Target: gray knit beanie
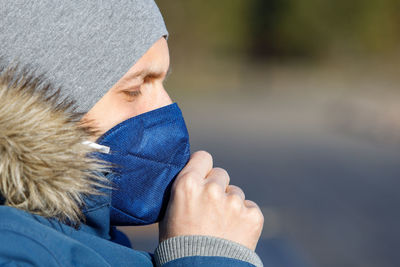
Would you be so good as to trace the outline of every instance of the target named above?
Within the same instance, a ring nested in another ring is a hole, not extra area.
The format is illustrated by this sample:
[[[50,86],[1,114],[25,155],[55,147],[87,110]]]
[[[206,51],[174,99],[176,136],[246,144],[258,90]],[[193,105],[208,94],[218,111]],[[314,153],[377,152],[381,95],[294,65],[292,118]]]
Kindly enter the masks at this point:
[[[77,112],[87,112],[134,64],[159,38],[168,35],[163,19],[158,8],[153,0],[76,0],[66,1],[38,0],[34,1],[28,0],[0,0],[0,37],[2,64],[17,62],[24,66],[29,66],[42,74],[57,87],[62,87],[61,95],[76,101]]]

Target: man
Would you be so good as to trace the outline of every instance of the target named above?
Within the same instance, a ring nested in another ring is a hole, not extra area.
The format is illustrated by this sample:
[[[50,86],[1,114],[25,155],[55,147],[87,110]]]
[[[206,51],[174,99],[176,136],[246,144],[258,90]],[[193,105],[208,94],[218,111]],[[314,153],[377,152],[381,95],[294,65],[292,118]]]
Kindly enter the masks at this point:
[[[254,251],[262,229],[263,216],[255,203],[245,199],[243,191],[237,187],[229,184],[229,177],[225,170],[213,167],[211,155],[202,151],[189,155],[187,132],[178,107],[171,100],[162,84],[169,69],[169,57],[166,39],[168,35],[163,20],[155,3],[147,0],[121,1],[116,2],[76,1],[66,2],[44,1],[17,1],[1,3],[1,38],[4,67],[16,62],[34,69],[52,82],[50,86],[43,77],[35,80],[27,71],[4,71],[0,83],[0,98],[2,105],[0,112],[0,161],[1,193],[4,205],[0,207],[1,218],[0,227],[0,263],[12,266],[27,265],[54,266],[154,266],[262,266],[261,262]],[[152,223],[160,220],[160,243],[154,255],[132,250],[123,235],[115,230],[115,225],[135,225]],[[65,98],[73,100],[81,117],[71,112],[71,106],[65,103]],[[105,170],[97,158],[110,162],[113,170]],[[92,150],[89,146],[95,147],[97,157],[87,156]],[[80,119],[85,128],[77,126],[76,118]],[[61,92],[53,94],[59,86]]]

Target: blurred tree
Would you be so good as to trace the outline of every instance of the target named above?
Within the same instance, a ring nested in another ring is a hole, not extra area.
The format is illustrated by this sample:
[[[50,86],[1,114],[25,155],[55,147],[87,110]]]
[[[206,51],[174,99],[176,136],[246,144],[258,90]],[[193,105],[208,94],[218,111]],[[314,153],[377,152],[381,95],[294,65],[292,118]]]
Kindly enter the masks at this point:
[[[237,56],[246,53],[254,58],[263,59],[267,57],[282,57],[291,58],[295,57],[312,58],[338,53],[360,54],[389,53],[398,52],[400,37],[400,0],[302,0],[221,0],[217,1],[205,0],[200,1],[190,0],[176,0],[174,1],[157,1],[166,19],[168,27],[172,34],[171,41],[178,50],[186,50],[186,55],[195,52],[197,57],[223,55]]]
[[[195,0],[176,0],[174,1],[159,1],[157,2],[164,15],[168,28],[171,33],[171,38],[170,40],[179,51],[186,50],[189,54],[195,52],[195,54],[201,57],[211,53],[213,57],[218,54],[230,54],[242,51],[247,47],[247,42],[246,38],[248,29],[248,24],[246,20],[246,13],[248,12],[249,6],[247,2],[243,0],[220,0],[216,1],[206,0],[201,1]]]
[[[250,54],[260,58],[271,57],[313,57],[328,54],[338,50],[342,53],[347,51],[349,53],[374,53],[397,52],[400,33],[399,14],[399,0],[371,0],[367,1],[361,0],[300,0],[253,0],[249,2],[252,7],[249,22],[252,35],[251,37]]]

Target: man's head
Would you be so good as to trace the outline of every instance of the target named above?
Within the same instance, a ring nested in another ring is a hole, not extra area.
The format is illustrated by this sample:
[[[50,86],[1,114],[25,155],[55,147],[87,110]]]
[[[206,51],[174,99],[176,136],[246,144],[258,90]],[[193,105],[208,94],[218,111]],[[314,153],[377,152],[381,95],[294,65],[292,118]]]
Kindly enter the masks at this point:
[[[125,119],[170,103],[172,103],[161,84],[169,67],[169,57],[166,38],[168,34],[162,17],[156,4],[152,0],[82,1],[76,0],[65,2],[61,5],[57,2],[46,0],[35,1],[19,0],[2,6],[0,13],[0,24],[8,26],[0,34],[0,41],[2,45],[2,61],[6,64],[14,60],[43,74],[57,87],[62,87],[62,96],[70,98],[76,102],[77,111],[84,114],[90,111],[84,118],[93,122],[99,129],[100,133],[104,132]]]
[[[9,85],[9,79],[4,79],[1,96],[20,93],[12,101],[4,100],[3,115],[0,119],[7,129],[1,136],[3,151],[13,150],[9,157],[2,157],[4,162],[18,162],[8,169],[17,170],[13,173],[2,172],[3,185],[0,189],[7,205],[18,206],[37,214],[75,223],[83,216],[80,208],[84,205],[84,196],[98,193],[98,189],[112,181],[115,189],[112,194],[110,217],[113,224],[136,224],[153,223],[159,219],[166,204],[170,183],[190,158],[190,148],[187,129],[178,105],[173,105],[162,84],[169,70],[169,54],[166,39],[168,33],[156,4],[151,0],[88,1],[72,0],[61,4],[48,0],[33,1],[18,0],[3,5],[0,11],[0,23],[7,26],[6,30],[0,32],[0,41],[3,46],[0,65],[7,65],[14,61],[26,69],[37,71],[46,82],[19,82],[17,87]],[[96,157],[87,157],[95,144],[86,145],[88,139],[97,140],[98,146],[109,149]],[[78,119],[96,130],[95,136],[88,137],[90,130],[77,124]],[[68,102],[64,97],[75,101],[77,110],[70,112]],[[23,77],[14,68],[12,74],[4,77]],[[37,173],[39,167],[43,170]]]
[[[123,121],[134,116],[159,108],[172,103],[171,99],[165,90],[163,84],[169,69],[169,53],[166,40],[162,36],[129,70],[94,106],[83,118],[86,121],[92,122],[94,127],[98,130],[98,134],[103,134],[114,126]],[[94,140],[99,136],[96,136],[92,139]]]

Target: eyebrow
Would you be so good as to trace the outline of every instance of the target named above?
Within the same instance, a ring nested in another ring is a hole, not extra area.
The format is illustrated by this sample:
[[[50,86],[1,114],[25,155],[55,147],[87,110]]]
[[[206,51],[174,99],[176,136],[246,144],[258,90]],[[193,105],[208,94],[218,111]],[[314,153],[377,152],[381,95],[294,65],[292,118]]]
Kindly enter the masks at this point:
[[[152,69],[152,68],[144,70],[139,70],[131,74],[124,79],[125,82],[129,83],[133,80],[139,77],[144,77],[142,78],[149,77],[157,77],[162,75],[164,73],[161,71]],[[169,66],[167,71],[165,75],[165,79],[170,75],[171,71],[171,67]]]

